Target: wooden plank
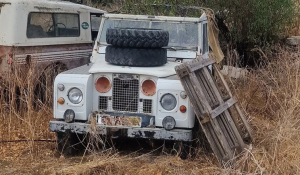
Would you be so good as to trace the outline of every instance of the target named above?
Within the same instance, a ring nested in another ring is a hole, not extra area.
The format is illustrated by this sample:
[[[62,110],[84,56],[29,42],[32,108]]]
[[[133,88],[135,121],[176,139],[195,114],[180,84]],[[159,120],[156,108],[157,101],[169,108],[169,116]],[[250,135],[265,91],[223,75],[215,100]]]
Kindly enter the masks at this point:
[[[234,154],[234,150],[232,150],[228,141],[227,142],[227,138],[224,132],[223,133],[220,125],[218,119],[214,118],[216,119],[211,119],[212,123],[211,121],[210,123],[212,127],[212,129],[213,129],[217,139],[218,139],[221,145],[226,153],[227,156],[231,158],[233,158]]]
[[[232,120],[231,116],[228,111],[226,111],[225,109],[224,114],[228,122],[224,123],[226,124],[230,124],[225,127],[230,129],[227,130],[227,129],[223,131],[226,132],[233,131],[234,133],[235,134],[230,134],[230,138],[232,138],[232,140],[234,140],[234,144],[237,141],[238,141],[240,145],[240,147],[244,147],[244,143],[235,123],[232,122]],[[210,85],[220,103],[224,103],[224,102],[218,88],[217,87],[215,82],[212,78],[212,76],[209,71],[207,67],[206,67],[202,69],[203,71],[204,76]],[[237,139],[236,141],[235,140],[236,139]]]
[[[224,149],[221,144],[217,138],[216,134],[212,127],[210,122],[208,122],[202,125],[201,123],[201,125],[202,129],[205,134],[210,145],[213,151],[221,165],[222,161],[221,163],[222,160],[226,162],[229,156],[228,157]]]
[[[189,79],[189,77],[186,77],[184,81],[186,82],[183,83],[185,88],[184,88],[189,98],[195,113],[199,118],[197,118],[202,120],[202,115],[203,115],[202,111],[204,111],[204,108],[201,106],[197,105],[197,101],[196,98],[198,98],[197,93],[195,92]]]
[[[230,97],[234,97],[233,96],[229,87],[226,81],[221,73],[217,67],[213,64],[213,68],[217,73],[222,82],[225,87],[227,91],[230,96]]]
[[[213,59],[203,59],[199,58],[197,59],[183,64],[175,68],[176,72],[179,76],[181,82],[188,95],[201,126],[213,150],[219,161],[226,161],[232,158],[237,150],[240,153],[245,146],[240,133],[236,125],[229,112],[229,108],[236,105],[236,101],[233,97],[226,82],[215,65]],[[220,92],[208,68],[209,64],[213,64],[221,80],[229,94],[230,98],[224,102]],[[241,112],[237,109],[239,115],[243,116]]]
[[[206,114],[207,116],[202,118],[204,119],[199,122],[202,124],[206,124],[204,123],[210,122],[210,116],[209,118],[208,114]]]
[[[176,65],[175,70],[177,74],[178,77],[179,75],[179,78],[183,78],[183,77],[188,75],[187,69],[186,69],[185,65],[182,64],[177,66]]]
[[[187,73],[187,75],[186,76],[180,77],[181,85],[182,83],[183,87],[187,94],[191,103],[195,113],[198,118],[199,121],[203,119],[202,116],[203,115],[202,111],[204,111],[204,107],[200,104],[200,105],[196,102],[200,100],[196,100],[198,97],[196,92],[194,91],[192,83],[190,82],[190,78]],[[187,69],[186,68],[184,64],[182,64],[180,65],[175,67],[175,70],[177,74],[182,72]]]
[[[208,129],[214,132],[209,132],[207,131],[205,132],[208,139],[210,139],[211,146],[213,146],[213,144],[219,144],[218,149],[223,149],[218,151],[221,152],[226,152],[221,155],[222,159],[221,160],[224,158],[232,158],[234,153],[231,149],[230,146],[226,140],[226,138],[223,132],[222,132],[217,120],[214,120],[210,122],[207,122],[207,124],[210,123],[210,125],[208,125],[212,128],[203,128],[203,130],[207,130]],[[197,101],[195,105],[193,106],[197,105],[197,106],[201,105],[205,108],[201,109],[204,110],[200,113],[206,113],[205,109],[211,110],[211,108],[207,101],[207,100],[204,94],[203,95],[203,90],[199,82],[196,78],[196,76],[194,73],[190,73],[189,75],[190,81],[191,82],[193,86],[192,86],[194,90],[197,94],[196,94],[199,98],[195,101]],[[215,137],[210,134],[213,133],[214,133]],[[186,91],[189,88],[185,88]],[[196,117],[200,118],[199,116]],[[214,141],[217,140],[219,141]]]
[[[233,98],[231,98],[225,102],[223,102],[216,108],[211,111],[210,112],[212,118],[214,118],[221,114],[222,113],[237,102],[238,101]]]
[[[243,113],[239,107],[239,106],[236,102],[235,107],[237,110],[244,125],[248,133],[251,140],[253,140],[253,131],[250,126],[245,117]]]
[[[216,119],[212,119],[211,122],[211,129],[214,131],[215,135],[220,143],[222,147],[226,153],[226,157],[228,157],[232,158],[234,154],[234,150],[232,150],[230,145],[228,141],[229,134],[225,133],[226,131],[220,127],[219,121]],[[211,107],[207,100],[206,96],[204,94],[205,91],[202,85],[202,84],[206,84],[208,83],[203,80],[204,81],[199,81],[198,77],[195,74],[195,72],[191,72],[190,71],[189,76],[194,88],[198,94],[200,101],[205,108],[205,110],[211,110]],[[201,73],[200,71],[198,76],[204,77],[202,71]],[[212,94],[212,98],[217,98],[215,97]],[[217,99],[215,99],[215,102],[217,102]],[[205,66],[204,70],[207,69]]]
[[[235,107],[237,110],[239,114],[239,116],[241,119],[248,133],[251,140],[253,139],[253,132],[243,113],[240,109],[238,104],[236,102]],[[230,96],[232,97],[232,94],[228,85],[223,76],[216,66],[214,64],[213,66],[215,70],[216,70],[224,85]]]
[[[197,78],[200,83],[201,86],[203,86],[202,88],[204,91],[205,89],[204,94],[206,94],[207,98],[208,101],[212,109],[213,108],[214,108],[218,106],[219,104],[219,102],[215,96],[214,92],[210,90],[212,89],[211,88],[203,76],[202,70],[198,70],[194,72],[196,73],[195,74]]]
[[[204,59],[198,58],[197,59],[186,63],[189,63],[186,65],[189,73],[196,71],[194,70],[199,70],[214,63],[215,63],[215,59],[211,58]]]
[[[197,104],[201,105],[201,103],[204,108],[203,114],[204,113],[208,113],[211,109],[211,108],[203,92],[202,86],[200,84],[197,80],[196,75],[193,73],[192,72],[189,76],[192,84],[193,84],[193,87],[199,97],[199,101],[197,101]]]
[[[226,116],[225,118],[224,114],[222,114],[217,118],[215,119],[217,120],[220,127],[226,139],[227,142],[230,147],[231,152],[235,146],[236,145],[238,144],[236,140],[236,139],[232,133],[230,129],[230,127],[228,127],[228,123],[226,123]]]

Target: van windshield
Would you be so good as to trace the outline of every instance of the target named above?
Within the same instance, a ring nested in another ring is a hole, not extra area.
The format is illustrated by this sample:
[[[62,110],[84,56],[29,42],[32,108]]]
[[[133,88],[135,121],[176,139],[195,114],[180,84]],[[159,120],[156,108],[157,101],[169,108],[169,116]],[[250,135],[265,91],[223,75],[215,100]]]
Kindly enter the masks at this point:
[[[184,47],[197,47],[198,45],[198,24],[196,23],[189,23],[163,22],[154,22],[150,23],[150,21],[140,21],[122,20],[106,19],[104,23],[103,29],[100,38],[100,43],[106,43],[106,30],[109,28],[147,28],[160,29],[164,30],[169,31],[169,47],[183,46]]]

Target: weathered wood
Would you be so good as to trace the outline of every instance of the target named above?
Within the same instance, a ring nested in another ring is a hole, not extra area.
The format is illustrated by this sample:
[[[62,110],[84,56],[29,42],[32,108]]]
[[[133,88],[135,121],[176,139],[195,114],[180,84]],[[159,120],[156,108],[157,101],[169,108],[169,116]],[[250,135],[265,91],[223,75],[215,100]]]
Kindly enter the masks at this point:
[[[235,147],[239,149],[240,152],[243,146],[244,148],[244,143],[240,134],[239,130],[238,130],[236,125],[232,121],[231,116],[227,110],[228,108],[223,111],[224,113],[225,114],[219,113],[223,115],[220,115],[220,117],[224,117],[220,120],[222,120],[222,124],[221,122],[220,125],[224,124],[224,126],[223,130],[222,130],[227,137],[228,142],[235,146],[231,147],[233,148]],[[218,102],[218,104],[220,104],[224,103],[224,102],[218,88],[217,87],[215,82],[212,78],[212,76],[207,67],[206,67],[202,69],[203,71],[202,77],[206,80],[206,82],[210,87],[214,94],[214,99],[215,97]],[[239,143],[239,147],[238,145]]]
[[[221,73],[218,68],[218,67],[213,64],[213,68],[217,73],[217,74],[221,80],[226,89],[230,96],[231,98],[233,96],[229,87],[226,81]]]
[[[220,73],[218,69],[214,64],[215,63],[214,59],[204,59],[198,58],[195,60],[184,63],[176,67],[175,69],[194,109],[194,111],[207,138],[216,156],[220,162],[230,160],[237,153],[241,152],[245,146],[244,142],[234,117],[233,119],[228,109],[233,106],[236,107],[238,113],[247,131],[251,129],[242,112],[239,108],[235,99],[232,95],[228,86],[225,80]],[[214,79],[208,68],[209,65],[213,65],[221,81],[230,97],[225,102],[222,97],[221,92],[218,88]],[[248,134],[252,137],[251,133]]]
[[[222,113],[233,105],[238,101],[233,98],[231,98],[225,102],[221,103],[220,106],[219,106],[211,111],[210,112],[212,118],[214,118],[221,114]]]
[[[239,105],[237,104],[235,104],[235,107],[237,110],[244,125],[249,135],[249,137],[252,141],[253,139],[253,131],[250,126],[245,117],[244,114],[239,107]]]
[[[203,118],[200,122],[202,124],[206,124],[204,123],[210,122],[210,117],[206,114],[208,116],[204,117]]]
[[[251,140],[253,139],[253,131],[250,126],[246,119],[244,114],[239,107],[239,106],[237,103],[234,105],[239,114],[239,119],[240,117],[244,125]],[[226,81],[221,73],[218,68],[214,65],[213,66],[213,67],[216,71],[221,80],[225,87],[231,97],[233,97],[229,87]]]
[[[175,70],[177,74],[178,77],[179,75],[179,78],[182,78],[188,75],[188,72],[186,68],[183,64],[180,65],[175,67]]]
[[[232,117],[228,111],[229,110],[224,110],[224,114],[227,119],[228,123],[226,122],[228,125],[225,127],[230,129],[235,133],[231,135],[230,135],[233,140],[236,139],[239,143],[240,146],[238,146],[240,152],[242,150],[245,145],[244,144],[243,139],[240,132],[239,133],[238,126],[232,121]],[[218,88],[217,87],[215,82],[212,78],[212,76],[209,71],[207,67],[203,69],[204,73],[204,77],[209,81],[209,83],[220,103],[224,103],[224,102]],[[227,93],[233,98],[229,88],[225,80],[222,75],[219,71],[217,67],[214,64],[214,67],[218,73],[222,82],[228,92]]]
[[[215,60],[213,58],[203,59],[197,58],[197,59],[186,63],[189,63],[186,65],[189,73],[201,69],[214,63],[215,63]]]
[[[219,154],[216,152],[223,153],[220,155],[215,155],[220,158],[222,158],[219,160],[227,161],[228,159],[233,157],[234,151],[232,151],[229,144],[226,140],[226,137],[222,131],[217,120],[212,118],[211,122],[205,123],[211,128],[208,128],[202,127],[206,135],[209,141],[210,145],[214,145],[217,144],[217,149],[223,149],[218,151],[214,150],[215,154]],[[195,111],[196,115],[200,113],[207,113],[211,108],[203,92],[202,86],[197,79],[195,73],[190,73],[189,77],[190,81],[186,81],[187,82],[192,82],[192,87],[190,83],[190,87],[183,87],[187,90],[194,89],[190,91],[193,93],[197,92],[196,93],[196,97],[197,96],[200,98],[198,98],[193,102],[195,102],[194,106],[201,106],[205,107],[201,109],[204,111],[199,112]],[[190,96],[188,97],[194,98],[195,96]],[[204,117],[198,116],[196,117],[200,118]],[[186,86],[186,84],[183,84],[183,86]],[[183,69],[182,67],[179,68]],[[202,124],[200,121],[201,125],[202,126]],[[176,71],[178,70],[177,68]],[[186,80],[186,76],[185,79]]]
[[[182,79],[182,83],[186,86],[183,86],[186,88],[184,88],[187,93],[188,96],[193,107],[195,113],[197,117],[200,117],[197,119],[202,119],[202,115],[205,115],[201,112],[204,111],[204,109],[202,105],[199,106],[197,103],[196,97],[197,98],[198,98],[197,93],[193,90],[195,89],[189,88],[193,86],[192,85],[189,79],[189,77],[184,77],[186,78]]]

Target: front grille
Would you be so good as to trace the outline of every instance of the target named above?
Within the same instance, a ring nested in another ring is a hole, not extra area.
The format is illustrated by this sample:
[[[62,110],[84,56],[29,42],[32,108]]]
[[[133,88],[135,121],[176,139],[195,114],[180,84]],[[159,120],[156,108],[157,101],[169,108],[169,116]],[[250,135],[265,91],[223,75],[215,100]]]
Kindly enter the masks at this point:
[[[146,113],[151,113],[152,111],[152,100],[146,99],[144,99],[143,102],[143,112]]]
[[[138,108],[139,90],[139,77],[135,75],[123,74],[114,74],[113,85],[113,93],[112,104],[113,110],[117,111],[138,112]]]
[[[99,95],[99,99],[98,108],[100,110],[107,110],[108,102],[108,97],[100,96]]]

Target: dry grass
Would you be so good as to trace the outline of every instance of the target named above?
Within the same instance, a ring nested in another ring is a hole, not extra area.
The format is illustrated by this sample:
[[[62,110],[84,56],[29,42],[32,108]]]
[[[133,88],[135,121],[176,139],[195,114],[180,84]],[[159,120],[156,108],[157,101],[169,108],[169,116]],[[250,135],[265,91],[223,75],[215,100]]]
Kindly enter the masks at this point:
[[[20,110],[2,100],[0,119],[0,140],[27,140],[26,142],[8,143],[0,143],[0,174],[300,174],[300,89],[300,71],[299,50],[280,47],[276,47],[272,51],[262,54],[266,61],[264,66],[252,71],[244,78],[229,80],[242,106],[246,110],[248,118],[255,131],[255,140],[243,154],[237,156],[237,163],[233,165],[226,165],[222,168],[218,166],[215,157],[203,147],[197,148],[197,154],[194,159],[182,160],[163,151],[159,154],[135,152],[114,152],[110,149],[79,157],[65,158],[56,153],[56,142],[37,142],[33,140],[44,139],[54,140],[55,136],[48,131],[48,124],[52,116],[52,108],[46,105],[40,107],[38,111],[31,105],[29,96],[25,94],[22,98],[26,106]]]

